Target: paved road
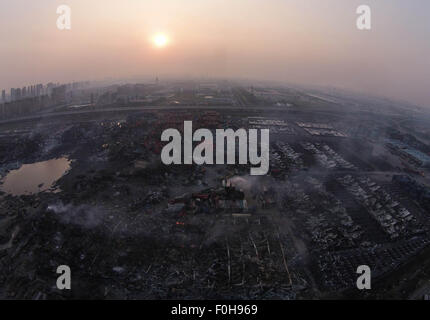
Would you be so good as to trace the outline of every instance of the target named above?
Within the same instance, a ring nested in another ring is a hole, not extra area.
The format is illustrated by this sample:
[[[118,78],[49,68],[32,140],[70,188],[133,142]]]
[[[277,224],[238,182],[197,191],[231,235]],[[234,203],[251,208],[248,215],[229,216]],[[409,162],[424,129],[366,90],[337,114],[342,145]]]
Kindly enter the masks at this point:
[[[127,107],[107,108],[91,110],[70,111],[60,112],[55,112],[49,113],[43,112],[37,113],[27,116],[15,118],[10,119],[0,120],[0,124],[5,124],[24,121],[35,120],[39,120],[51,117],[58,117],[70,115],[77,115],[97,113],[120,112],[146,111],[163,110],[183,110],[196,109],[211,110],[215,109],[232,110],[254,110],[277,111],[285,111],[285,109],[277,107],[248,106],[186,106],[182,107],[174,106],[142,106],[140,107]]]
[[[212,110],[216,109],[221,110],[231,110],[233,111],[244,110],[242,111],[251,110],[274,111],[308,113],[328,115],[327,114],[335,115],[339,112],[335,110],[310,108],[302,108],[300,109],[288,107],[260,106],[244,105],[242,106],[166,106],[150,106],[128,107],[105,108],[101,109],[57,112],[53,112],[47,113],[46,110],[41,112],[22,117],[19,117],[10,119],[0,120],[0,125],[24,121],[39,120],[52,117],[58,117],[72,115],[77,115],[98,113],[119,112],[149,111],[160,110],[188,110],[192,109],[197,110],[199,109],[204,110]],[[360,115],[361,117],[368,116],[381,116],[381,114],[375,113],[365,112],[359,111],[349,111],[348,114],[350,116],[354,114]],[[405,119],[409,119],[409,117],[405,117]],[[390,117],[385,115],[384,115],[386,117]]]

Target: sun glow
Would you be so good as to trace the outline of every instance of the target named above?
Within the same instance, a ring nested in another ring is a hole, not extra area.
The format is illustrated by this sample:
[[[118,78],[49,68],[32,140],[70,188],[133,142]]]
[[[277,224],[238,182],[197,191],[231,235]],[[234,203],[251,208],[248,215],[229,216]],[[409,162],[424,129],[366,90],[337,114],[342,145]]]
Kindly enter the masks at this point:
[[[165,34],[159,33],[155,35],[154,36],[152,40],[153,40],[153,44],[158,48],[162,48],[167,46],[169,42],[169,39]]]

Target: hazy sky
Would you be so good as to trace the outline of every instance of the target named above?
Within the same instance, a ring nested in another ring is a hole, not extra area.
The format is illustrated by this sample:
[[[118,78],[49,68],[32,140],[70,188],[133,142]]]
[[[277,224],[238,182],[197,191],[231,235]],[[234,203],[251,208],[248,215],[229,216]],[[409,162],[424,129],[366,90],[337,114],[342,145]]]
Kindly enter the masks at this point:
[[[156,75],[234,77],[274,80],[333,86],[348,88],[394,98],[398,98],[430,106],[430,0],[206,0],[0,0],[0,88],[7,88],[41,82],[103,79],[107,77],[152,76]],[[372,31],[359,31],[356,27],[356,9],[361,3],[372,7]],[[68,4],[72,10],[72,30],[61,31],[56,28],[56,8],[62,4]],[[170,40],[169,46],[156,49],[149,39],[158,32],[166,33]]]

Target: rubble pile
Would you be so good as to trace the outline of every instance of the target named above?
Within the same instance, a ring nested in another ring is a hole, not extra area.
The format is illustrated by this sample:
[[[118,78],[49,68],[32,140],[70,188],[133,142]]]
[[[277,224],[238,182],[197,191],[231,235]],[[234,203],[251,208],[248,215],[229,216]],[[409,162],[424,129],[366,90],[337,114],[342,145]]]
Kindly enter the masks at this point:
[[[369,264],[376,280],[393,273],[429,246],[428,191],[418,180],[391,173],[382,157],[376,167],[369,153],[373,148],[364,142],[336,135],[334,125],[314,122],[317,118],[294,113],[287,120],[282,113],[267,115],[263,111],[178,110],[151,110],[125,114],[118,110],[108,116],[74,118],[14,131],[4,131],[0,138],[0,187],[5,176],[23,165],[62,157],[70,162],[68,169],[49,188],[22,195],[0,192],[0,298],[29,299],[103,298],[118,299],[285,299],[318,298],[327,293],[340,295],[355,285],[357,265]],[[185,120],[194,122],[197,128],[270,128],[270,170],[268,176],[249,176],[250,165],[164,165],[160,160],[161,132],[167,128],[175,128],[182,132]],[[73,291],[62,291],[55,289],[58,265],[69,265],[73,275]],[[378,165],[386,169],[374,171]]]

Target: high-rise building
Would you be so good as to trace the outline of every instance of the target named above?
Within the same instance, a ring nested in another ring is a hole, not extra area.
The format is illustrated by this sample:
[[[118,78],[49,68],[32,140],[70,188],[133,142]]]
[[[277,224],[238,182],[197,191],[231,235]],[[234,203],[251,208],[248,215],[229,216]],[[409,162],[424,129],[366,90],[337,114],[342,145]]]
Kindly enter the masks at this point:
[[[43,87],[43,85],[39,84],[37,84],[35,89],[36,91],[36,95],[37,97],[41,96],[41,90]]]
[[[16,88],[15,91],[15,96],[16,100],[20,100],[22,96],[21,89],[22,88]]]
[[[2,90],[2,102],[5,103],[6,101],[6,91],[4,90]]]
[[[48,83],[46,86],[46,90],[47,90],[46,94],[49,95],[51,95],[54,87],[56,86],[52,83]]]
[[[53,88],[52,93],[52,100],[56,103],[64,103],[66,100],[66,91],[67,87],[66,85],[63,85]]]
[[[11,88],[10,91],[10,98],[12,102],[16,100],[16,97],[15,88]]]

